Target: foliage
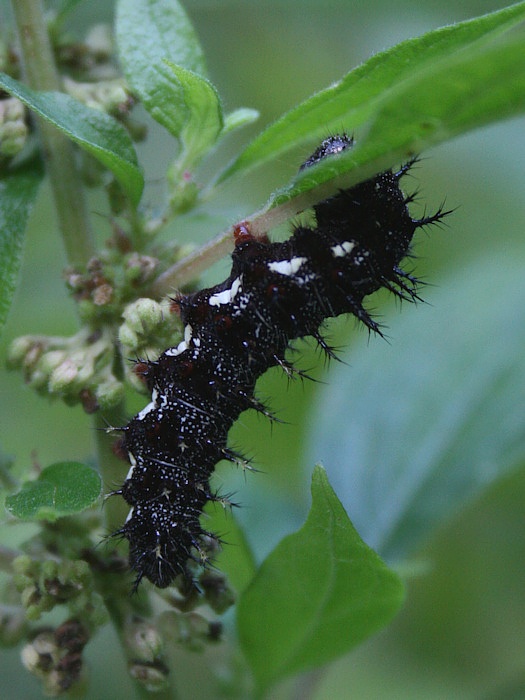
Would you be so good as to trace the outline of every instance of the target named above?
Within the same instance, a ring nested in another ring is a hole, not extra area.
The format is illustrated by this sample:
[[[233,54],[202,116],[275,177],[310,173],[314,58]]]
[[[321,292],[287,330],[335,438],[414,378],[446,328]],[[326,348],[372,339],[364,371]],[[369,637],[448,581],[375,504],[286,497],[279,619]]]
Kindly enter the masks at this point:
[[[123,358],[154,355],[180,332],[169,316],[166,294],[189,281],[231,246],[231,227],[203,250],[189,251],[161,235],[176,221],[187,221],[251,172],[293,150],[312,149],[325,134],[343,129],[356,134],[356,148],[301,172],[285,184],[271,173],[267,204],[255,213],[241,212],[255,233],[266,231],[335,192],[434,145],[485,124],[522,113],[525,107],[524,3],[408,40],[376,56],[283,115],[252,140],[229,164],[206,176],[211,155],[231,132],[254,121],[257,112],[244,107],[226,115],[218,91],[207,76],[203,51],[184,9],[174,0],[117,0],[116,46],[125,81],[114,67],[110,49],[103,59],[88,42],[82,49],[59,30],[75,2],[67,3],[50,28],[59,68],[76,72],[64,85],[71,95],[27,85],[16,78],[17,61],[5,60],[0,85],[5,92],[58,129],[84,152],[83,187],[94,184],[105,193],[112,231],[109,243],[98,248],[94,257],[66,270],[66,287],[77,305],[81,328],[72,338],[26,335],[12,343],[8,360],[40,394],[57,397],[113,422],[122,417],[127,389],[142,386]],[[398,335],[409,339],[421,363],[407,365],[403,351],[391,377],[374,378],[387,349],[371,349],[360,366],[342,368],[342,376],[330,382],[330,402],[339,406],[351,425],[332,424],[329,411],[321,409],[313,439],[342,493],[353,493],[348,510],[356,520],[357,532],[320,467],[313,472],[311,509],[302,528],[281,540],[258,569],[245,532],[227,513],[209,512],[214,530],[231,532],[217,562],[238,595],[237,616],[241,671],[227,649],[223,655],[232,676],[230,691],[268,695],[279,680],[334,660],[388,623],[403,602],[403,582],[362,539],[392,563],[405,563],[421,538],[428,538],[451,512],[525,459],[524,421],[516,406],[523,380],[520,362],[521,332],[513,333],[502,357],[495,339],[512,325],[512,306],[507,315],[498,313],[504,302],[485,284],[491,273],[484,269],[460,291],[444,292],[434,337],[417,340],[421,325],[407,319]],[[41,526],[18,549],[2,548],[0,564],[10,576],[4,600],[17,602],[1,618],[0,637],[10,644],[28,640],[23,653],[24,664],[42,679],[47,693],[59,694],[82,681],[81,649],[109,618],[117,631],[132,676],[140,688],[170,697],[170,660],[175,645],[201,651],[218,637],[218,624],[203,608],[205,602],[219,615],[232,603],[232,592],[222,575],[214,571],[198,572],[200,590],[146,591],[129,598],[122,551],[95,547],[102,531],[117,527],[120,507],[107,504],[102,515],[91,507],[100,492],[99,477],[90,466],[66,461],[24,475],[20,491],[9,460],[0,461],[8,513]],[[23,255],[23,235],[43,174],[40,158],[26,139],[27,119],[18,115],[0,123],[0,206],[1,323],[5,320]],[[153,213],[141,198],[145,178],[133,142],[143,135],[130,113],[137,100],[174,141],[178,149],[166,173],[167,195],[161,211]],[[474,308],[458,308],[457,317],[474,318],[473,328],[462,327],[463,342],[456,347],[439,345],[439,327],[455,319],[453,293],[487,312],[481,325]],[[108,490],[120,473],[97,418],[98,469]],[[447,382],[422,393],[420,384],[441,364],[452,367]],[[67,614],[52,631],[35,630],[34,623],[55,608]],[[488,452],[483,439],[499,415],[513,415]],[[475,376],[464,371],[481,344],[488,357]],[[376,381],[397,385],[406,367],[402,400],[394,389],[383,399]],[[91,50],[111,73],[102,79],[84,58]],[[501,285],[518,286],[520,277],[507,271]],[[72,205],[56,197],[59,225],[63,208]],[[488,406],[487,420],[478,420],[480,402]],[[433,418],[425,420],[427,403],[433,403]],[[346,398],[356,396],[351,413]]]

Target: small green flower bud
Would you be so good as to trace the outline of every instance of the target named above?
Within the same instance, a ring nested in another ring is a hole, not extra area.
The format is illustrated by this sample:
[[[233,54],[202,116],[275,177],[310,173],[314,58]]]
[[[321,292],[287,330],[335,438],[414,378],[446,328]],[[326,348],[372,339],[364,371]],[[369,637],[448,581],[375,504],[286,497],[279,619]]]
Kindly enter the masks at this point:
[[[49,391],[52,393],[64,393],[71,389],[71,386],[78,380],[79,370],[78,368],[71,358],[66,358],[52,373],[49,379]]]
[[[28,131],[25,121],[25,117],[26,111],[24,105],[16,98],[7,98],[0,101],[0,156],[12,157],[19,153],[23,148],[27,139]]]
[[[66,352],[62,350],[51,350],[44,353],[40,359],[38,366],[39,369],[42,373],[50,375],[60,364],[66,360],[67,356]]]
[[[64,80],[64,87],[67,93],[84,104],[94,109],[112,114],[116,116],[127,113],[133,105],[133,101],[122,79],[121,78],[90,83],[78,82],[66,77]]]
[[[22,336],[15,339],[11,344],[8,350],[7,359],[9,366],[14,367],[19,366],[23,363],[28,352],[34,343],[34,340],[29,336]]]
[[[58,573],[59,569],[57,561],[50,559],[42,562],[41,569],[41,577],[44,579],[53,579],[58,577]]]
[[[12,567],[15,573],[29,578],[33,578],[38,572],[38,564],[29,556],[25,554],[21,554],[14,559],[12,563]]]
[[[53,631],[49,629],[47,629],[38,633],[35,637],[32,642],[33,647],[40,656],[47,655],[52,655],[56,653],[57,649]]]
[[[125,630],[126,652],[128,657],[145,664],[150,664],[158,661],[163,652],[163,644],[161,636],[154,626],[144,621],[135,621],[125,626]]]
[[[85,44],[88,50],[98,62],[105,62],[111,58],[113,50],[113,45],[111,29],[109,25],[105,24],[97,24],[92,26],[85,37]]]
[[[39,360],[45,348],[45,344],[41,338],[36,338],[32,335],[18,337],[12,342],[8,351],[8,364],[12,367],[18,367],[22,366],[27,369],[31,369]]]
[[[77,307],[80,318],[87,323],[94,320],[98,317],[99,311],[97,307],[91,299],[82,299],[78,301]]]
[[[152,299],[148,298],[141,298],[129,305],[124,309],[123,316],[128,326],[137,333],[142,334],[147,334],[152,331],[160,324],[163,319],[163,313],[161,305]]]
[[[114,378],[102,383],[95,388],[95,395],[99,408],[103,411],[108,410],[118,405],[123,400],[125,391],[123,383]]]
[[[42,598],[42,594],[39,588],[36,584],[29,585],[21,591],[20,598],[22,604],[26,610],[32,607],[38,606],[41,602]]]
[[[144,283],[152,278],[158,265],[158,260],[154,257],[132,253],[126,261],[126,269],[125,273],[128,281]]]
[[[142,685],[150,692],[157,692],[165,688],[168,684],[168,676],[169,672],[165,665],[160,662],[151,665],[136,663],[129,664],[129,672],[132,678],[133,678]]]
[[[126,324],[121,325],[119,329],[118,335],[120,344],[132,351],[138,350],[140,346],[140,340],[136,332],[134,331]]]
[[[199,189],[196,183],[191,178],[186,172],[181,180],[180,180],[174,185],[170,195],[170,209],[175,214],[181,214],[190,210],[195,206],[199,193]]]
[[[21,653],[21,660],[26,669],[35,675],[42,676],[43,672],[41,656],[31,643],[22,648]]]

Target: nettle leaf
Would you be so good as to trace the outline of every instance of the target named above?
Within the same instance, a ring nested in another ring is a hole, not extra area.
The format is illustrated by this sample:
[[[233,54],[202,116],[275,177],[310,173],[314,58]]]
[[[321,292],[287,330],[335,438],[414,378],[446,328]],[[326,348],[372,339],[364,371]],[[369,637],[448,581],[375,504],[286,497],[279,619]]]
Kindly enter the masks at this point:
[[[28,107],[68,136],[72,140],[98,160],[114,174],[134,204],[139,203],[144,183],[131,138],[125,129],[114,119],[105,113],[89,107],[63,93],[34,91],[5,74],[0,73],[0,87],[19,99]]]
[[[525,463],[525,321],[523,261],[491,257],[462,270],[425,295],[430,305],[381,319],[391,329],[391,344],[366,340],[351,349],[348,366],[335,367],[312,422],[310,454],[323,459],[333,483],[363,539],[390,561],[405,559],[445,520],[509,471]]]
[[[434,31],[417,38],[406,41],[372,58],[348,74],[339,82],[316,94],[280,118],[258,136],[219,177],[220,182],[281,156],[290,149],[317,142],[330,133],[339,133],[343,127],[353,133],[362,125],[368,127],[357,133],[358,142],[352,153],[340,159],[336,170],[325,162],[301,174],[288,190],[279,192],[270,200],[268,207],[276,206],[340,174],[359,168],[359,173],[341,183],[345,188],[420,151],[478,126],[522,112],[525,108],[525,55],[522,37],[511,31],[525,21],[525,3],[521,2],[498,12]],[[322,189],[315,198],[323,199]]]
[[[6,498],[6,507],[8,511],[19,519],[28,520],[40,520],[55,521],[59,518],[81,512],[90,506],[99,498],[101,491],[101,480],[99,474],[93,469],[81,463],[73,462],[61,462],[49,466],[42,470],[37,479],[25,484],[20,492]]]
[[[148,112],[175,137],[179,136],[190,116],[190,110],[187,106],[184,86],[169,67],[167,61],[201,76],[207,75],[203,52],[191,23],[181,5],[175,0],[120,0],[117,4],[116,25],[116,35],[121,64],[126,78]]]
[[[183,148],[181,159],[185,168],[191,168],[214,146],[223,128],[223,117],[221,101],[215,88],[209,81],[193,72],[167,61],[165,62],[174,74],[182,89],[187,116],[185,122],[180,131],[180,137]]]
[[[22,260],[24,236],[30,214],[38,192],[38,187],[43,177],[43,170],[40,163],[33,161],[5,175],[0,181],[0,333],[5,323],[15,289]]]
[[[237,129],[251,124],[258,120],[260,115],[257,110],[249,108],[240,108],[224,116],[224,123],[222,135],[225,135]]]
[[[242,648],[250,664],[260,690],[264,691],[282,677],[329,662],[350,649],[386,624],[400,607],[404,596],[402,582],[360,538],[332,489],[322,468],[316,467],[312,482],[312,506],[304,526],[297,532],[284,538],[263,563],[254,579],[240,599],[237,612],[238,631]]]
[[[233,514],[230,509],[217,503],[211,503],[206,508],[206,526],[209,531],[220,533],[221,539],[225,545],[214,559],[214,565],[227,576],[229,582],[237,592],[241,592],[253,577],[256,570],[256,566],[253,553],[243,530],[237,523]]]

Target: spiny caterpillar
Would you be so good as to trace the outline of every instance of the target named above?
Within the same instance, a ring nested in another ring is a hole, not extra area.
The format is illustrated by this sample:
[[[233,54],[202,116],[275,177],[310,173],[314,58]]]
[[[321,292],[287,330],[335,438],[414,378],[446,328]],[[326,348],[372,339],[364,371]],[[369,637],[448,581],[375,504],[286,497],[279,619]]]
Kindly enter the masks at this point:
[[[325,319],[350,312],[373,332],[381,331],[364,307],[362,299],[383,287],[404,299],[416,301],[418,280],[399,266],[408,253],[416,229],[439,221],[447,214],[441,208],[433,215],[414,220],[406,206],[413,200],[399,189],[399,181],[415,161],[411,161],[396,172],[389,170],[314,205],[316,227],[296,226],[289,240],[280,243],[254,237],[241,228],[232,257],[231,275],[220,284],[177,299],[184,328],[184,341],[162,353],[156,362],[141,361],[141,370],[151,394],[151,401],[123,429],[122,447],[131,465],[127,478],[118,492],[131,507],[127,520],[116,534],[129,540],[129,564],[136,574],[136,586],[144,576],[160,588],[166,587],[180,574],[191,580],[190,561],[206,561],[209,540],[218,538],[201,527],[200,517],[207,501],[224,501],[208,484],[216,464],[223,459],[242,464],[244,459],[227,446],[228,431],[243,411],[252,408],[268,416],[267,409],[253,396],[257,379],[271,367],[279,364],[288,375],[296,371],[284,357],[291,341],[311,335],[328,354],[332,353],[319,331]],[[352,140],[345,135],[328,137],[301,167],[307,168],[352,146]]]

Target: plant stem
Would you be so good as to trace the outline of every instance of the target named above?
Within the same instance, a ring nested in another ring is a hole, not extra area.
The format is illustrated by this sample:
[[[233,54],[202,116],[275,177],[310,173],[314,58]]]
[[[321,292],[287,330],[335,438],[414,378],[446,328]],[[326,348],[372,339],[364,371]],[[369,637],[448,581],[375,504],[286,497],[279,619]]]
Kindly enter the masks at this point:
[[[119,425],[125,412],[123,405],[119,405],[111,411],[106,411],[103,417],[97,412],[95,423],[96,430],[95,435],[100,472],[104,482],[105,489],[113,489],[122,484],[127,466],[114,453],[112,447],[114,441],[107,433],[107,426],[112,424]],[[108,533],[114,532],[123,524],[129,508],[121,497],[109,497],[104,504],[104,511],[105,523]]]
[[[234,245],[234,233],[237,226],[232,226],[169,268],[156,279],[151,288],[151,294],[155,297],[160,297],[173,292],[174,289],[179,289],[197,277],[214,263],[233,249]],[[248,217],[242,222],[255,238],[262,238],[273,228],[283,223],[317,203],[337,193],[345,184],[345,176],[324,183],[273,208],[265,207]],[[355,174],[350,174],[350,184],[355,184],[356,180]]]
[[[83,266],[94,254],[94,247],[88,213],[83,190],[75,162],[73,144],[54,127],[41,119],[37,119],[43,155],[52,186],[59,226],[64,243],[69,264],[73,266]],[[34,90],[60,90],[60,79],[56,70],[41,0],[11,0],[12,9],[16,20],[27,82]]]

